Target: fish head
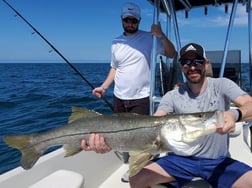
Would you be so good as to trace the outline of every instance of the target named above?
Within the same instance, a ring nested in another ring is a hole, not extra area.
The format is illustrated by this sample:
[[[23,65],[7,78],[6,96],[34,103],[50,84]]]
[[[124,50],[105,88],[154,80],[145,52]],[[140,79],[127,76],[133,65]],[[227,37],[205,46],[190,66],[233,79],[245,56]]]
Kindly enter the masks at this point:
[[[179,141],[183,142],[187,142],[187,143],[196,141],[200,136],[207,135],[212,133],[215,132],[218,127],[223,125],[223,112],[218,111],[215,111],[211,112],[205,112],[186,114],[177,114],[173,116],[172,115],[168,121],[167,119],[167,123],[161,128],[161,132],[160,134],[162,139],[166,140],[166,142],[169,142],[169,140]]]
[[[213,111],[209,112],[203,112],[188,114],[184,114],[179,116],[179,120],[182,126],[186,128],[187,131],[191,131],[201,129],[210,126],[215,125],[215,127],[219,127],[223,125],[223,112],[219,111]]]
[[[223,112],[216,111],[214,112],[207,112],[188,114],[181,114],[171,115],[165,124],[161,127],[160,132],[160,136],[161,142],[165,145],[172,151],[178,154],[182,155],[186,155],[188,150],[189,151],[197,144],[204,140],[205,140],[204,135],[208,135],[213,133],[216,131],[217,127],[223,125]]]
[[[213,112],[205,112],[193,114],[193,117],[191,117],[187,119],[186,118],[182,120],[181,121],[186,130],[184,134],[183,132],[182,139],[185,142],[193,142],[197,140],[200,137],[204,135],[208,135],[213,133],[216,132],[216,129],[222,126],[223,126],[224,122],[223,116],[223,112],[219,111],[215,111]]]

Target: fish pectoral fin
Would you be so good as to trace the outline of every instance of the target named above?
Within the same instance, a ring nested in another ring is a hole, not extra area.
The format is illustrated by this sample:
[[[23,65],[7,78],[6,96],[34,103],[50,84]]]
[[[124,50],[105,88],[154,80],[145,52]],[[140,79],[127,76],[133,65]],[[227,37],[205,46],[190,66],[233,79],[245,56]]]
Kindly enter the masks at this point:
[[[161,147],[162,143],[159,137],[154,141],[153,141],[152,145],[152,149],[155,150],[159,150]]]
[[[82,151],[83,150],[79,147],[74,146],[67,144],[65,145],[63,146],[65,147],[63,147],[65,151],[65,153],[64,157],[68,157],[76,154]]]
[[[99,113],[91,110],[79,107],[77,107],[73,106],[72,109],[72,113],[68,120],[68,123],[71,123],[81,118],[88,117],[94,117],[102,115],[102,114]]]
[[[152,157],[152,154],[150,152],[140,151],[130,151],[129,154],[130,155],[129,160],[129,176],[131,177],[137,174],[149,161]]]

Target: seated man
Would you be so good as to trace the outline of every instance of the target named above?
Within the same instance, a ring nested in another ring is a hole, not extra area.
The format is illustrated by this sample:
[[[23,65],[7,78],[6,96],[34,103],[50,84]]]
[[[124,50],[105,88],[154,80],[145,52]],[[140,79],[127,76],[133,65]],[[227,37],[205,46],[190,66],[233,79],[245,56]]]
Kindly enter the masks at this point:
[[[214,187],[218,187],[233,188],[237,187],[242,188],[252,187],[252,168],[244,163],[233,159],[228,156],[228,133],[235,131],[235,122],[242,121],[248,121],[252,120],[252,98],[232,81],[226,78],[212,78],[205,75],[210,61],[206,58],[204,48],[197,44],[191,43],[184,46],[180,51],[180,67],[188,81],[171,91],[167,92],[163,97],[155,114],[157,116],[162,116],[171,113],[183,113],[202,112],[219,110],[224,111],[224,125],[214,133],[200,137],[198,140],[189,145],[183,143],[183,149],[177,149],[175,144],[182,144],[173,142],[175,150],[166,156],[155,159],[151,161],[136,175],[130,178],[130,184],[132,188],[147,188],[160,183],[177,181],[178,185],[181,186],[190,181],[196,176],[202,178]],[[108,152],[111,149],[106,144],[104,138],[99,135],[92,134],[88,143],[83,139],[81,145],[84,150],[93,150],[100,153]],[[230,110],[230,102],[232,102],[239,108]]]

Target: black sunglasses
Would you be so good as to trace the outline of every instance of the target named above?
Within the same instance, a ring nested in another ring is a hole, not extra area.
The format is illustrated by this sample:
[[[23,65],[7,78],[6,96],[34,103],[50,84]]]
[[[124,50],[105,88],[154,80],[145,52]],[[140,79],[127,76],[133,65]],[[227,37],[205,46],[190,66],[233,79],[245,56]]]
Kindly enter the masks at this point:
[[[181,61],[181,66],[182,64],[183,68],[187,68],[192,66],[197,67],[202,67],[203,63],[204,65],[205,60],[203,59],[184,59],[182,60]]]
[[[131,18],[125,17],[127,18],[122,19],[125,23],[129,23],[136,24],[140,21],[139,20],[135,18]]]

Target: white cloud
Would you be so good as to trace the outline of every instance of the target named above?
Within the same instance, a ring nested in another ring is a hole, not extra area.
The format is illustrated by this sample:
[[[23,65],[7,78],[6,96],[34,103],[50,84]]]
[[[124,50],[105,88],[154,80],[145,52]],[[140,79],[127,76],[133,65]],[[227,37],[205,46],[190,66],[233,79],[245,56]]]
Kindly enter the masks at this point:
[[[236,25],[247,25],[248,23],[248,15],[246,11],[246,6],[241,6],[241,5],[237,7],[235,22]]]
[[[222,6],[218,7],[209,7],[208,14],[209,15],[204,16],[204,15],[201,8],[192,9],[189,13],[189,15],[188,19],[185,19],[184,11],[183,13],[182,11],[177,13],[178,21],[179,25],[182,26],[187,26],[189,25],[195,27],[214,27],[227,26],[229,22],[230,13],[232,8],[233,7],[229,6],[229,11],[227,14],[224,12],[224,8],[225,7]],[[234,24],[237,26],[246,26],[247,24],[248,16],[246,10],[246,6],[239,4],[237,7],[235,19]]]

